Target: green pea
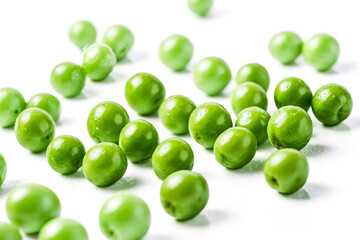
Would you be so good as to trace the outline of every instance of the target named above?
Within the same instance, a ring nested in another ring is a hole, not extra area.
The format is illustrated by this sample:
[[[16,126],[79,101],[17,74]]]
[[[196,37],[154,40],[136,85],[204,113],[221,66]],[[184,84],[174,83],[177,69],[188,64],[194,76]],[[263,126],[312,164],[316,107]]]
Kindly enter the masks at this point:
[[[55,124],[53,120],[49,114],[43,110],[38,108],[28,108],[22,112],[16,119],[14,131],[17,139],[20,144],[25,148],[35,153],[44,151],[47,147],[54,137],[55,133]]]
[[[41,240],[88,240],[88,235],[86,230],[79,222],[69,219],[63,219],[57,218],[47,222],[41,230],[38,239]]]
[[[69,33],[69,37],[72,42],[78,47],[82,50],[86,47],[94,43],[95,43],[97,34],[95,28],[90,22],[86,21],[76,21],[70,28]]]
[[[269,43],[269,48],[271,55],[281,63],[285,65],[293,63],[301,53],[302,49],[302,41],[301,39],[296,33],[287,31],[283,31],[276,34],[272,37]]]
[[[322,87],[316,91],[312,100],[312,110],[316,118],[321,122],[326,125],[332,126],[340,123],[349,117],[351,113],[353,104],[352,98],[348,90],[344,87],[340,85],[336,84],[327,84]]]
[[[285,106],[276,111],[271,117],[269,121],[267,130],[270,143],[276,148],[292,148],[300,150],[305,147],[310,140],[312,135],[313,128],[311,119],[305,110],[299,107],[293,106]]]
[[[0,240],[22,240],[22,237],[19,231],[14,225],[4,222],[0,222]]]
[[[194,49],[192,44],[189,39],[182,35],[176,34],[178,35],[173,35],[165,39],[161,44],[159,48],[159,53],[160,59],[162,63],[174,71],[179,71],[183,70],[192,58]]]
[[[237,121],[235,122],[235,126],[238,126],[246,128],[250,130],[255,136],[257,140],[257,144],[259,145],[263,143],[268,139],[267,132],[267,127],[270,117],[270,115],[264,110],[258,107],[248,107],[239,112],[237,116]]]
[[[192,11],[196,14],[202,17],[206,16],[211,8],[213,3],[213,0],[188,0],[188,5],[191,10]]]
[[[126,192],[118,192],[111,197],[105,202],[100,211],[99,218],[100,227],[103,233],[107,238],[112,240],[115,239],[142,239],[146,234],[150,226],[151,220],[151,215],[150,210],[146,203],[139,197],[130,193]]]
[[[0,155],[0,187],[1,187],[5,179],[7,171],[7,165],[5,159],[1,153]]]
[[[105,44],[112,48],[113,51],[116,55],[117,61],[119,61],[125,58],[127,54],[132,47],[134,43],[134,36],[133,34],[127,27],[119,25],[115,25],[107,29],[105,32],[102,40],[104,44]]]
[[[164,180],[166,177],[174,172],[181,170],[192,170],[194,162],[194,155],[192,149],[189,144],[185,141],[179,138],[174,137],[167,139],[159,144],[155,150],[152,156],[152,166],[155,173],[160,180]]]
[[[237,114],[242,110],[248,107],[255,106],[259,107],[265,110],[267,110],[268,102],[267,98],[266,93],[263,88],[259,85],[255,83],[251,82],[245,82],[241,84],[237,86],[237,87],[232,93],[230,97],[231,105],[235,114]]]
[[[192,138],[198,143],[208,149],[212,149],[217,138],[221,133],[232,126],[232,122],[231,117],[228,111],[221,105],[217,103],[209,102],[210,103],[205,103],[197,107],[191,114],[189,120],[189,131]]]
[[[277,151],[270,156],[265,163],[263,171],[267,182],[271,187],[281,193],[285,194],[289,194],[294,192],[300,189],[305,183],[307,179],[309,171],[308,162],[304,154],[297,150],[288,148],[288,149],[285,148]]]
[[[65,97],[70,98],[77,96],[81,92],[85,85],[86,76],[85,71],[83,67],[73,63],[69,62],[64,62],[57,65],[52,71],[50,80],[52,86],[55,90],[57,92]]]
[[[149,122],[142,119],[132,121],[125,126],[120,133],[119,144],[125,153],[127,157],[130,161],[134,163],[138,163],[150,159],[155,149],[159,143],[159,136],[157,131],[153,125]]]
[[[10,192],[7,197],[6,202],[6,211],[8,218],[10,222],[18,227],[27,234],[31,234],[39,232],[43,225],[50,220],[59,216],[60,214],[61,208],[59,199],[53,191],[46,187],[38,184],[24,184],[17,187]]]
[[[25,109],[26,105],[24,98],[20,92],[15,89],[11,88],[0,88],[0,126],[3,127],[8,127],[13,125],[18,115]]]
[[[105,142],[110,142],[118,144],[119,139],[119,135],[123,127],[130,121],[127,112],[121,105],[111,101],[107,101],[98,104],[93,108],[88,117],[87,124],[88,133],[91,137],[96,143]]]
[[[100,81],[105,79],[112,71],[115,66],[116,62],[116,56],[110,47],[104,44],[95,44],[85,49],[83,57],[83,67],[85,70],[88,77],[93,81]]]
[[[154,76],[148,73],[138,73],[131,77],[127,82],[125,86],[125,96],[127,101],[131,108],[141,115],[149,115],[155,112],[159,107],[163,101],[165,97],[165,90],[164,86],[160,80]]]
[[[302,79],[294,77],[288,77],[279,82],[275,89],[274,97],[275,103],[278,108],[289,105],[297,106],[303,108],[306,112],[310,108],[312,99],[312,92],[310,88]]]
[[[70,174],[75,172],[81,167],[82,163],[85,153],[85,148],[81,141],[77,138],[73,136],[69,135],[62,135],[57,137],[51,142],[47,148],[46,154],[48,162],[51,168],[57,172],[61,174]]]
[[[85,176],[90,182],[99,187],[105,187],[113,184],[116,182],[124,175],[127,168],[127,159],[124,153],[121,148],[117,145],[112,143],[104,142],[105,143],[100,143],[94,146],[88,150],[84,157],[82,165],[82,169]]]
[[[199,89],[205,93],[210,96],[216,95],[222,92],[224,88],[228,85],[231,79],[231,72],[229,67],[225,61],[220,58],[216,57],[207,57],[197,62],[193,68],[192,72],[193,78],[195,84]]]
[[[60,116],[61,109],[61,105],[58,99],[54,96],[50,94],[46,93],[39,93],[30,98],[30,99],[27,104],[26,108],[30,108],[34,107],[39,108],[45,111],[51,116],[55,123],[56,122],[57,122]]]
[[[159,117],[162,122],[166,128],[176,135],[180,135],[188,133],[188,123],[190,115],[196,106],[190,99],[184,96],[180,95],[174,95],[164,100],[159,109],[158,114],[159,112]]]
[[[208,201],[209,195],[209,190],[208,185],[204,177],[198,173],[187,170],[180,170],[169,175],[163,182],[161,187],[160,194],[161,203],[166,212],[177,220],[187,220],[193,218],[199,214],[205,207]]]
[[[265,67],[257,63],[250,63],[242,66],[238,71],[235,77],[236,83],[239,85],[245,82],[253,82],[259,84],[265,91],[266,92],[268,90],[270,82],[270,78],[268,72]]]
[[[337,62],[340,52],[340,48],[338,43],[335,38],[327,34],[317,34],[312,37],[307,41],[304,44],[302,51],[306,62],[313,66],[316,69],[321,72],[329,70]]]

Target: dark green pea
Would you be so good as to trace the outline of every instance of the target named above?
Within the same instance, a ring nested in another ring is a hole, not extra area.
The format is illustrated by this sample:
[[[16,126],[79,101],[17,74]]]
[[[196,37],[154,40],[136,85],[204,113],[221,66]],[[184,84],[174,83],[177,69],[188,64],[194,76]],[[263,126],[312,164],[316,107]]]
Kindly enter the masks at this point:
[[[61,109],[61,105],[58,99],[54,96],[50,94],[46,93],[39,93],[30,98],[30,99],[27,104],[26,108],[36,107],[41,109],[47,112],[52,117],[55,122],[57,122],[60,116]]]
[[[16,226],[13,225],[9,223],[4,222],[0,222],[0,240],[22,240],[22,237],[19,231]]]
[[[24,98],[20,92],[15,89],[11,88],[0,88],[0,126],[3,127],[8,127],[13,125],[18,115],[25,109],[26,105]]]
[[[5,179],[7,171],[7,165],[5,160],[3,156],[2,155],[1,153],[0,155],[0,187],[1,187]]]
[[[268,90],[270,82],[270,78],[268,73],[265,67],[257,63],[250,63],[242,66],[238,71],[235,77],[236,82],[238,85],[243,83],[246,82],[253,82],[259,84],[266,91]]]

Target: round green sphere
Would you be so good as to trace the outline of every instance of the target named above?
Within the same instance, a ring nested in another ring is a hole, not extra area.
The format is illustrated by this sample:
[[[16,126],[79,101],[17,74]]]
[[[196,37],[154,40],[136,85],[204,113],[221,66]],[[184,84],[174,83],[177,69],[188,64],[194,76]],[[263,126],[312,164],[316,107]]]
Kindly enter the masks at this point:
[[[1,187],[5,179],[7,171],[7,166],[6,161],[2,154],[0,154],[0,187]]]
[[[263,171],[267,182],[271,187],[281,193],[285,194],[289,194],[294,192],[300,189],[304,185],[306,181],[308,176],[309,170],[308,162],[304,154],[297,150],[288,148],[284,148],[277,151],[270,156],[265,163]]]
[[[305,147],[310,140],[312,135],[313,128],[311,119],[305,110],[299,107],[293,106],[285,106],[276,111],[271,117],[269,121],[267,130],[270,143],[277,149],[284,148],[292,148],[300,150]]]
[[[120,133],[124,126],[129,123],[130,120],[126,110],[119,104],[111,101],[107,101],[98,104],[93,108],[88,117],[87,126],[88,132],[90,136],[96,143],[105,142],[110,142],[118,144],[119,138]]]
[[[116,55],[117,61],[119,61],[125,58],[127,54],[132,47],[134,43],[134,36],[132,32],[126,27],[121,25],[114,25],[116,26],[112,26],[105,31],[104,35],[102,40],[104,44],[108,45],[113,51]]]
[[[69,219],[65,219],[57,218],[52,220],[45,224],[43,228],[40,230],[38,238],[40,240],[88,240],[88,235],[86,230],[79,222]]]
[[[96,31],[95,27],[90,22],[86,21],[76,21],[70,28],[69,33],[69,37],[70,39],[76,46],[82,50],[88,46],[94,43],[95,43],[97,34]]]
[[[166,128],[176,135],[180,135],[188,133],[188,123],[190,115],[196,106],[190,99],[184,96],[180,95],[173,95],[163,101],[159,108],[158,114],[160,119]]]
[[[202,17],[206,16],[210,10],[213,4],[213,0],[188,0],[188,5],[191,10],[192,11],[196,14]]]
[[[0,127],[8,127],[13,125],[14,124],[17,117],[25,108],[26,107],[26,103],[24,98],[20,92],[15,89],[11,88],[0,88]]]
[[[352,98],[348,90],[344,87],[340,85],[336,84],[327,84],[317,90],[313,97],[312,102],[312,110],[316,118],[321,122],[326,125],[331,126],[336,125],[348,118],[351,113],[353,105]]]
[[[46,93],[39,93],[30,98],[26,106],[26,108],[30,108],[34,107],[39,108],[45,111],[51,116],[55,123],[56,122],[57,122],[60,116],[61,110],[61,105],[59,100],[54,96],[50,94]]]
[[[246,82],[253,82],[259,84],[265,91],[266,92],[268,90],[270,82],[270,78],[268,72],[265,67],[257,63],[250,63],[242,66],[238,71],[235,77],[235,80],[238,85],[243,83]]]
[[[287,31],[283,31],[276,34],[272,37],[269,43],[269,50],[272,56],[276,59],[281,63],[285,65],[293,63],[301,53],[302,49],[302,41],[301,39],[296,33]]]
[[[0,240],[22,240],[22,237],[18,229],[13,225],[9,223],[4,222],[0,222]]]

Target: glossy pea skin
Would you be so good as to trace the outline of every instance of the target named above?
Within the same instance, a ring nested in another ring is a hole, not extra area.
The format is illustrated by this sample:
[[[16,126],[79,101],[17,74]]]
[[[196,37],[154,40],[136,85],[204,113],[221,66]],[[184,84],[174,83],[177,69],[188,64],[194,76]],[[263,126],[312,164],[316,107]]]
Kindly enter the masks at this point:
[[[235,114],[237,114],[242,110],[248,107],[255,106],[259,107],[265,110],[267,110],[268,104],[266,93],[263,88],[259,85],[255,83],[251,82],[245,82],[241,84],[237,86],[237,87],[232,93],[230,97],[231,105]]]
[[[188,133],[188,123],[190,115],[196,106],[190,99],[185,96],[179,95],[173,95],[163,101],[159,108],[158,114],[160,119],[166,128],[176,135],[180,135]]]
[[[22,240],[22,237],[18,229],[13,225],[9,223],[4,222],[0,222],[0,240]]]
[[[70,219],[66,219],[56,218],[46,223],[39,233],[38,239],[41,240],[88,240],[88,235],[86,229],[78,222]]]
[[[94,43],[95,43],[97,34],[96,31],[95,27],[90,22],[86,21],[76,21],[70,28],[69,33],[69,37],[72,42],[79,48],[82,50],[86,47]]]
[[[304,154],[297,150],[288,148],[284,148],[277,151],[270,156],[265,163],[263,169],[266,181],[271,187],[281,193],[285,194],[289,194],[295,192],[301,188],[305,183],[308,177],[309,169],[308,162]]]
[[[267,127],[270,117],[269,113],[268,113],[264,110],[258,107],[249,107],[244,109],[238,113],[236,123],[235,121],[235,126],[238,126],[246,128],[250,130],[255,136],[257,140],[257,144],[259,145],[263,143],[268,139],[267,132]]]
[[[159,56],[162,63],[174,71],[179,71],[183,70],[192,58],[194,49],[192,44],[187,37],[177,34],[171,36],[167,38],[160,44],[159,51]]]
[[[122,129],[130,120],[126,110],[119,104],[111,101],[107,101],[98,104],[93,108],[88,117],[87,124],[87,129],[90,136],[96,143],[105,142],[110,142],[118,144],[119,138],[120,133]]]
[[[270,78],[268,72],[265,67],[257,63],[250,63],[242,66],[238,71],[235,77],[236,82],[238,85],[243,83],[246,82],[253,82],[259,84],[265,91],[266,92],[268,90],[270,82]]]
[[[84,156],[86,152],[84,146],[81,141],[77,138],[73,136],[69,135],[61,135],[52,140],[47,149],[46,154],[48,162],[51,168],[57,172],[64,175],[73,173],[77,171],[81,167]]]
[[[5,159],[1,153],[0,155],[0,187],[1,187],[5,179],[7,171],[7,165]]]
[[[150,210],[146,203],[139,197],[135,195],[128,192],[118,192],[111,197],[105,202],[100,211],[99,218],[99,222],[101,230],[105,236],[109,239],[114,240],[126,239],[127,240],[135,240],[142,239],[146,234],[150,226],[151,222],[151,215]]]
[[[26,108],[30,108],[35,107],[39,108],[45,111],[51,116],[55,123],[56,122],[57,122],[60,116],[61,110],[61,105],[59,100],[54,96],[50,94],[46,93],[40,93],[31,97],[26,106]]]
[[[153,125],[149,122],[142,119],[132,121],[125,126],[122,130],[120,134],[119,143],[120,147],[122,148],[126,155],[129,160],[134,163],[138,163],[150,159],[155,149],[159,143],[159,136],[157,131]]]
[[[225,61],[220,58],[216,57],[207,57],[197,62],[193,68],[192,72],[193,80],[196,86],[202,91],[209,96],[213,96],[218,94],[222,92],[224,88],[228,85],[231,79],[231,72],[229,67]]]
[[[312,92],[310,88],[302,79],[294,77],[289,77],[284,79],[279,82],[275,89],[274,98],[277,108],[281,108],[281,107],[290,105],[297,106],[303,108],[306,112],[310,108],[312,99]]]
[[[116,62],[116,56],[110,47],[104,44],[94,44],[89,47],[84,51],[83,60],[83,65],[82,65],[85,70],[88,77],[93,81],[100,81],[105,79],[112,71],[115,66]]]
[[[90,182],[99,187],[106,187],[115,183],[124,175],[127,168],[127,159],[124,153],[121,148],[117,145],[112,143],[104,142],[105,143],[100,143],[94,146],[88,150],[84,157],[82,165],[82,169],[85,176]]]
[[[3,127],[8,127],[13,125],[14,124],[17,117],[25,108],[26,107],[26,103],[24,98],[20,92],[15,89],[11,88],[0,88],[0,126]]]
[[[6,212],[9,220],[13,224],[22,230],[25,234],[31,234],[39,232],[43,225],[50,220],[59,216],[60,215],[61,207],[60,202],[58,198],[55,193],[48,188],[39,184],[24,184],[17,187],[10,192],[7,197],[6,202]]]
[[[132,47],[134,43],[134,36],[132,32],[127,27],[120,25],[114,25],[107,29],[105,32],[102,40],[104,44],[108,45],[113,51],[116,55],[117,61],[119,61],[125,58],[127,54]]]
[[[197,107],[191,114],[189,120],[189,131],[192,138],[198,143],[208,149],[212,149],[217,138],[221,133],[232,126],[232,122],[231,117],[228,111],[221,105],[217,103],[209,102],[210,103],[205,103]]]
[[[309,40],[304,43],[302,51],[306,62],[313,66],[316,69],[321,72],[328,71],[336,63],[340,53],[340,47],[336,39],[331,36],[327,34],[319,34],[312,36]]]
[[[292,148],[300,150],[305,147],[310,140],[312,135],[313,128],[311,119],[305,110],[299,107],[293,106],[285,106],[276,111],[271,117],[269,121],[267,130],[270,143],[277,149],[284,148]]]
[[[189,144],[185,141],[179,138],[175,137],[167,139],[159,144],[155,150],[152,156],[152,166],[155,173],[160,180],[164,180],[166,177],[174,172],[181,170],[192,170],[194,162],[194,154]]]
[[[28,108],[21,113],[16,120],[14,129],[16,137],[19,143],[25,148],[35,153],[44,151],[47,147],[54,137],[55,133],[55,124],[53,120],[49,114],[43,110],[38,108]]]
[[[188,0],[188,5],[191,10],[192,11],[198,15],[202,17],[206,16],[210,10],[212,6],[213,2],[213,0]]]
[[[301,53],[302,49],[302,41],[301,39],[296,33],[288,31],[284,31],[276,34],[272,37],[269,43],[269,50],[272,56],[276,59],[281,63],[285,65],[293,63]]]
[[[154,76],[148,73],[138,73],[131,77],[127,82],[125,86],[125,96],[127,101],[131,108],[141,115],[149,115],[155,112],[159,107],[165,98],[165,90],[164,86],[160,80]]]
[[[186,220],[193,218],[199,214],[205,207],[208,201],[209,195],[209,190],[207,182],[201,174],[187,170],[182,170],[173,173],[166,178],[163,182],[161,187],[160,194],[161,203],[166,212],[177,220],[181,221]]]
[[[313,97],[312,102],[312,110],[316,118],[321,122],[326,125],[331,126],[336,125],[340,123],[349,117],[351,113],[353,104],[352,98],[348,90],[344,87],[340,85],[336,84],[327,84],[317,90]]]

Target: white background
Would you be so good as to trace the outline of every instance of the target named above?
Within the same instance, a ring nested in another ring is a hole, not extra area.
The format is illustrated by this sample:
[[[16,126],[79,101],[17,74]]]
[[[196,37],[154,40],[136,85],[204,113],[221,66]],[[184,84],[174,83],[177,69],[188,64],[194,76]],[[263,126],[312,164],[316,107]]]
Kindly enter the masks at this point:
[[[187,136],[183,137],[193,148],[195,155],[194,170],[204,175],[210,186],[210,199],[204,211],[193,220],[179,223],[165,213],[160,204],[159,195],[161,181],[156,178],[149,163],[137,165],[130,164],[123,178],[111,187],[97,188],[87,181],[80,172],[70,176],[60,176],[47,165],[45,154],[32,154],[18,144],[12,129],[0,129],[0,151],[6,158],[8,165],[8,175],[0,191],[0,221],[7,221],[5,210],[6,195],[17,185],[30,182],[43,184],[56,192],[62,203],[62,217],[75,219],[85,225],[92,240],[105,239],[98,226],[98,213],[103,203],[116,191],[127,190],[139,195],[148,203],[152,214],[152,224],[145,239],[157,240],[180,239],[359,239],[360,189],[360,160],[358,152],[360,132],[359,86],[360,76],[359,56],[360,52],[358,1],[305,0],[301,1],[277,0],[216,0],[210,15],[205,18],[196,17],[187,7],[185,0],[71,1],[1,1],[0,3],[0,87],[14,87],[23,93],[26,99],[37,93],[48,92],[58,97],[62,104],[62,114],[55,135],[71,134],[80,138],[88,149],[94,144],[88,135],[86,127],[87,116],[93,106],[102,101],[111,100],[119,103],[126,108],[132,120],[140,118],[127,104],[124,97],[124,84],[129,77],[136,73],[144,71],[156,75],[166,86],[166,96],[181,94],[188,96],[198,105],[208,101],[215,101],[224,105],[235,118],[230,106],[229,95],[235,86],[234,81],[227,87],[222,96],[208,98],[194,86],[190,73],[192,65],[203,57],[218,56],[228,62],[234,76],[239,67],[250,62],[259,62],[268,69],[272,82],[268,93],[270,115],[276,110],[273,98],[273,92],[277,82],[286,77],[293,76],[299,77],[306,81],[314,92],[321,86],[328,83],[338,83],[348,88],[353,97],[354,107],[352,115],[343,123],[333,128],[325,128],[311,115],[314,125],[314,135],[307,147],[302,150],[307,156],[310,166],[310,174],[305,187],[293,195],[282,196],[269,187],[263,177],[262,168],[264,161],[275,150],[267,142],[260,147],[253,161],[243,169],[231,171],[225,169],[217,163],[212,153],[204,149]],[[93,22],[98,31],[98,42],[107,27],[117,24],[127,25],[135,35],[135,44],[126,60],[118,64],[109,78],[102,82],[87,82],[82,94],[74,99],[65,99],[52,89],[49,80],[50,72],[55,65],[66,60],[81,64],[81,52],[68,40],[68,29],[74,21],[84,19]],[[281,30],[295,31],[305,40],[317,33],[327,33],[336,37],[341,47],[341,55],[338,62],[330,72],[318,73],[300,58],[294,66],[281,66],[269,54],[267,44],[272,35]],[[160,63],[157,52],[160,42],[169,35],[177,33],[187,35],[195,47],[194,56],[187,72],[173,73]],[[145,118],[155,125],[162,140],[173,136],[163,126],[157,116]]]

